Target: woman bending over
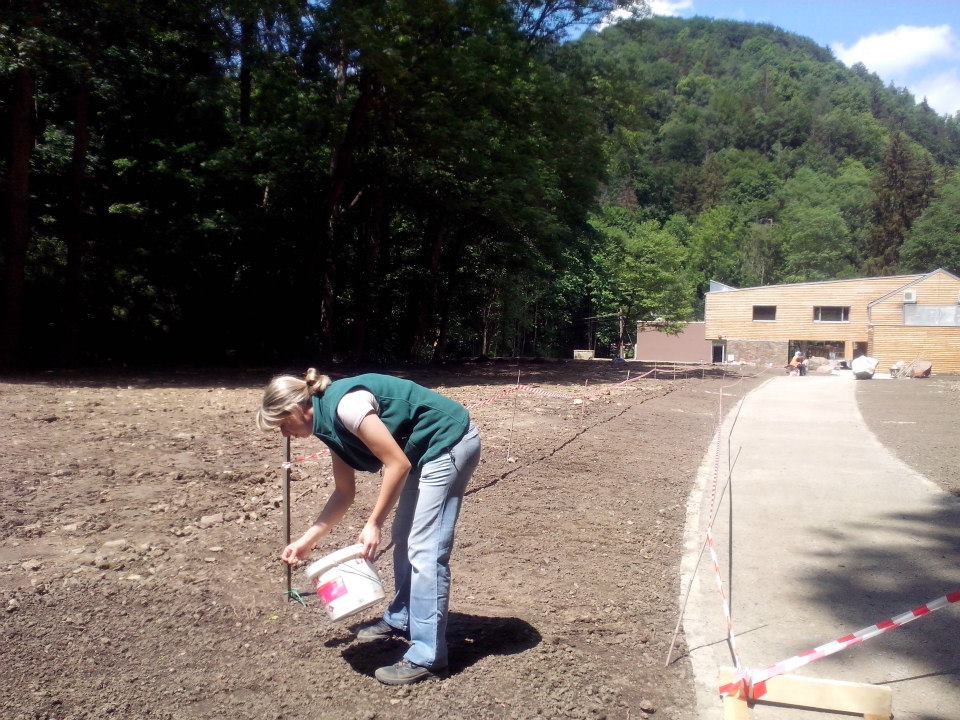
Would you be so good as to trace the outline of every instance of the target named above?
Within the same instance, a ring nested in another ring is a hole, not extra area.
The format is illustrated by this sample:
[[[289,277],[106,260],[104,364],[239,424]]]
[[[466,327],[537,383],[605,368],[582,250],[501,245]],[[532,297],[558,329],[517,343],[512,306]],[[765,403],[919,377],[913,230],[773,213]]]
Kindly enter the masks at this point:
[[[412,642],[402,660],[393,665],[376,669],[375,678],[388,685],[410,684],[443,674],[447,666],[446,632],[450,581],[449,562],[456,524],[466,486],[478,464],[481,450],[479,435],[464,406],[408,380],[381,374],[365,374],[332,382],[311,367],[304,377],[276,376],[266,388],[256,422],[262,430],[279,429],[285,437],[317,437],[330,448],[335,487],[316,521],[302,536],[284,549],[281,558],[290,565],[305,559],[317,543],[340,521],[355,498],[355,471],[383,472],[378,498],[358,537],[366,558],[372,560],[381,541],[382,524],[395,504],[397,508],[392,527],[395,593],[381,620],[361,628],[357,639],[368,640],[400,634]]]

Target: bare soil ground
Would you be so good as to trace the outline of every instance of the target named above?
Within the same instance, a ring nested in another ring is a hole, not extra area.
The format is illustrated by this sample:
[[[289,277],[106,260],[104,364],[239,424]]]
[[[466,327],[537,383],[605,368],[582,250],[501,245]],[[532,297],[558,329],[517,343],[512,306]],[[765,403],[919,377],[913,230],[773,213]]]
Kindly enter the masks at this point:
[[[0,448],[0,717],[7,718],[364,718],[694,718],[693,681],[681,638],[679,661],[662,668],[678,611],[678,570],[687,494],[716,423],[720,387],[732,385],[729,378],[652,379],[621,385],[627,371],[601,362],[521,364],[521,381],[551,392],[550,397],[515,393],[471,412],[484,440],[483,460],[468,490],[454,551],[450,631],[451,676],[446,681],[396,689],[377,684],[372,671],[402,656],[401,641],[356,644],[350,628],[379,614],[377,609],[343,624],[332,624],[310,598],[308,608],[285,600],[282,563],[281,438],[256,430],[252,416],[270,372],[21,378],[0,382]],[[471,407],[516,383],[517,366],[492,364],[402,373]],[[332,482],[327,461],[293,469],[293,533],[301,532],[321,508]],[[352,543],[377,493],[378,476],[360,475],[356,506],[315,556]],[[747,379],[727,388],[726,407],[760,381]],[[322,447],[313,440],[295,442],[294,453],[310,453]],[[382,577],[392,585],[390,552],[378,562]],[[596,397],[583,405],[572,402],[585,393]]]
[[[927,379],[906,379],[866,381],[857,384],[857,399],[861,412],[874,434],[906,464],[955,495],[960,495],[960,443],[957,438],[957,430],[960,426],[960,376],[935,376]]]

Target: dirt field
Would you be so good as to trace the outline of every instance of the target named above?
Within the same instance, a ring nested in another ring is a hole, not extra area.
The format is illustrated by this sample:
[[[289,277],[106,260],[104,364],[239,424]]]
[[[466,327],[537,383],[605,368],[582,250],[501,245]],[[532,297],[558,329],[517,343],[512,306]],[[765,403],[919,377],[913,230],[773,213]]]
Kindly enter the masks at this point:
[[[960,426],[960,376],[937,376],[927,379],[858,382],[857,391],[858,404],[869,427],[885,445],[907,464],[955,495],[960,495],[960,444],[957,439],[957,430]]]
[[[282,563],[281,438],[256,431],[252,418],[269,371],[226,376],[186,374],[58,379],[48,376],[0,382],[3,460],[0,466],[0,665],[0,717],[7,718],[450,718],[693,718],[692,672],[685,657],[662,668],[678,612],[678,568],[687,494],[716,422],[719,388],[734,381],[720,378],[650,379],[619,386],[627,372],[604,363],[521,364],[521,380],[553,395],[511,394],[472,412],[484,442],[483,461],[468,491],[458,531],[451,605],[451,677],[445,681],[391,690],[373,680],[373,669],[399,659],[405,647],[398,641],[356,645],[348,625],[331,624],[311,600],[308,607],[285,601]],[[517,366],[490,364],[406,375],[471,406],[516,384]],[[332,483],[327,462],[294,468],[293,533],[300,533],[318,512]],[[353,542],[378,489],[377,475],[360,475],[356,505],[315,557]],[[743,380],[727,390],[727,398],[741,396],[761,380]],[[294,454],[320,450],[319,440],[295,441]],[[385,581],[393,585],[389,552],[377,564]],[[598,396],[583,405],[572,402],[583,394]]]

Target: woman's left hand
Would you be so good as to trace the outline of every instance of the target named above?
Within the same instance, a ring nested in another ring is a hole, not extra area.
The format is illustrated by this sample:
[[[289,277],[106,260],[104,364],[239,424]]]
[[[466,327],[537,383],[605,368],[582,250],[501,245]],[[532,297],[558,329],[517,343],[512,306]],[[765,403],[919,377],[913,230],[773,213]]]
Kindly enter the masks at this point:
[[[364,546],[363,557],[370,561],[375,560],[376,551],[380,543],[381,533],[381,529],[379,525],[372,520],[368,520],[361,531],[358,537],[358,542]]]

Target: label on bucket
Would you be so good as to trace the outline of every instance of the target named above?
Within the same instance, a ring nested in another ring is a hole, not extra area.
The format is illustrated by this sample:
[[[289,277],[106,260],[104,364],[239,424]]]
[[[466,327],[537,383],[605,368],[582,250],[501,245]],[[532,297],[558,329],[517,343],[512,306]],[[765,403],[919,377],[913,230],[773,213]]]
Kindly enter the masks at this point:
[[[335,579],[317,587],[317,595],[325,605],[340,597],[347,594],[347,589],[341,577]]]

